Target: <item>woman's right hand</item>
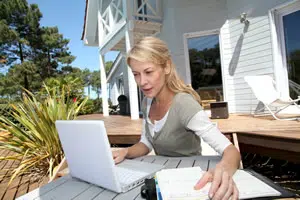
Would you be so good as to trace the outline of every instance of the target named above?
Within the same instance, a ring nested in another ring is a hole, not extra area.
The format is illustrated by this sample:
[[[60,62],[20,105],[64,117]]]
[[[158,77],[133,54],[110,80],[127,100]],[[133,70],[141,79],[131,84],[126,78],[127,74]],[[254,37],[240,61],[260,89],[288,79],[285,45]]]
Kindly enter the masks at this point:
[[[128,148],[124,148],[124,149],[117,150],[112,152],[113,157],[115,164],[117,164],[123,161],[125,158],[128,152]]]

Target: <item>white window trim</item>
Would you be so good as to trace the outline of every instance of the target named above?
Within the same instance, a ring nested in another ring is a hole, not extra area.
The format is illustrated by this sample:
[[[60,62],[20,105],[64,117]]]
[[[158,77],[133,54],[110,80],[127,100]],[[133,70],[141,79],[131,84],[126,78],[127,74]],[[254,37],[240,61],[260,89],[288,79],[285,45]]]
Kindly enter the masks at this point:
[[[284,34],[282,18],[284,16],[292,13],[296,11],[300,10],[300,0],[295,0],[288,3],[279,6],[270,10],[269,11],[269,16],[271,33],[273,49],[273,54],[274,70],[276,85],[276,89],[280,92],[281,98],[289,98],[289,90],[288,75],[286,63],[286,52],[284,38]]]
[[[120,94],[124,94],[124,78],[123,73],[123,72],[119,74],[121,75],[116,76],[116,80],[117,90],[119,94],[120,96]],[[122,80],[122,87],[120,84],[120,80]]]
[[[190,64],[188,48],[188,39],[198,37],[212,35],[216,35],[216,33],[219,37],[219,43],[220,55],[220,59],[222,78],[223,96],[225,102],[227,99],[226,92],[224,67],[222,47],[222,40],[220,32],[220,29],[214,29],[212,30],[202,31],[196,32],[184,33],[183,35],[183,39],[184,45],[183,43],[184,49],[185,62],[186,70],[186,79],[185,79],[187,84],[191,84],[191,77]]]

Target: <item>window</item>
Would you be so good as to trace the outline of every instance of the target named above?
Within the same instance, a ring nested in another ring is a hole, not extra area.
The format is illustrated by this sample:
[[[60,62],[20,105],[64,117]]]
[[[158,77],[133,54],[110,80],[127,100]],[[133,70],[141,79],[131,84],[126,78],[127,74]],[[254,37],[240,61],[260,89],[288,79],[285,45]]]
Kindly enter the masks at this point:
[[[289,92],[292,99],[296,99],[300,95],[299,90],[300,92],[300,29],[299,25],[300,17],[300,10],[297,11],[287,15],[284,15],[282,19],[284,35],[285,60],[287,68],[289,83]]]
[[[275,74],[277,81],[277,89],[282,93],[283,93],[282,97],[285,98],[290,97],[294,99],[300,96],[300,28],[298,24],[300,19],[300,1],[293,1],[274,9],[270,11],[271,27],[273,39],[274,51],[274,56]]]
[[[123,75],[119,75],[121,76],[117,77],[117,86],[119,94],[124,94],[124,86],[123,79]]]
[[[191,80],[191,84],[195,91],[197,91],[201,98],[203,103],[203,108],[209,108],[209,102],[223,101],[223,88],[222,81],[221,64],[219,42],[219,34],[215,31],[211,32],[203,34],[200,33],[196,34],[186,35],[186,47],[187,51],[186,55],[188,58],[188,62]]]

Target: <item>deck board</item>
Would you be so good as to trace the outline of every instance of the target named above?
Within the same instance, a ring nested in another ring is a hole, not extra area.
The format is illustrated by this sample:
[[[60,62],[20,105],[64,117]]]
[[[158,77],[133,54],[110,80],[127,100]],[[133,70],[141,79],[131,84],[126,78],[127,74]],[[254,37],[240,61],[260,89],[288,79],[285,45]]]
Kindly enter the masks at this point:
[[[112,115],[108,117],[105,117],[101,114],[92,114],[94,115],[89,115],[79,116],[78,119],[81,120],[102,120],[104,121],[109,140],[111,144],[132,144],[137,143],[140,139],[141,132],[142,128],[142,119],[133,120],[128,116]]]
[[[247,115],[230,115],[229,119],[223,119],[211,120],[218,123],[218,127],[222,133],[226,133],[241,132],[247,133],[255,135],[259,135],[271,137],[286,138],[300,140],[300,121],[283,121],[275,120],[270,117],[254,117]]]

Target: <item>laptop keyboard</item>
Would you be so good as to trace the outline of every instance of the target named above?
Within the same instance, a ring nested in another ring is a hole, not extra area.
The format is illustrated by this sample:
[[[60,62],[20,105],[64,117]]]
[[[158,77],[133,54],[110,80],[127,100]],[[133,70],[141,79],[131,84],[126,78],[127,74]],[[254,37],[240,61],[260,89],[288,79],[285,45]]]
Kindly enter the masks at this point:
[[[133,182],[147,175],[147,173],[145,172],[138,171],[125,168],[120,167],[116,167],[117,176],[118,176],[120,182],[126,184],[132,183]]]

